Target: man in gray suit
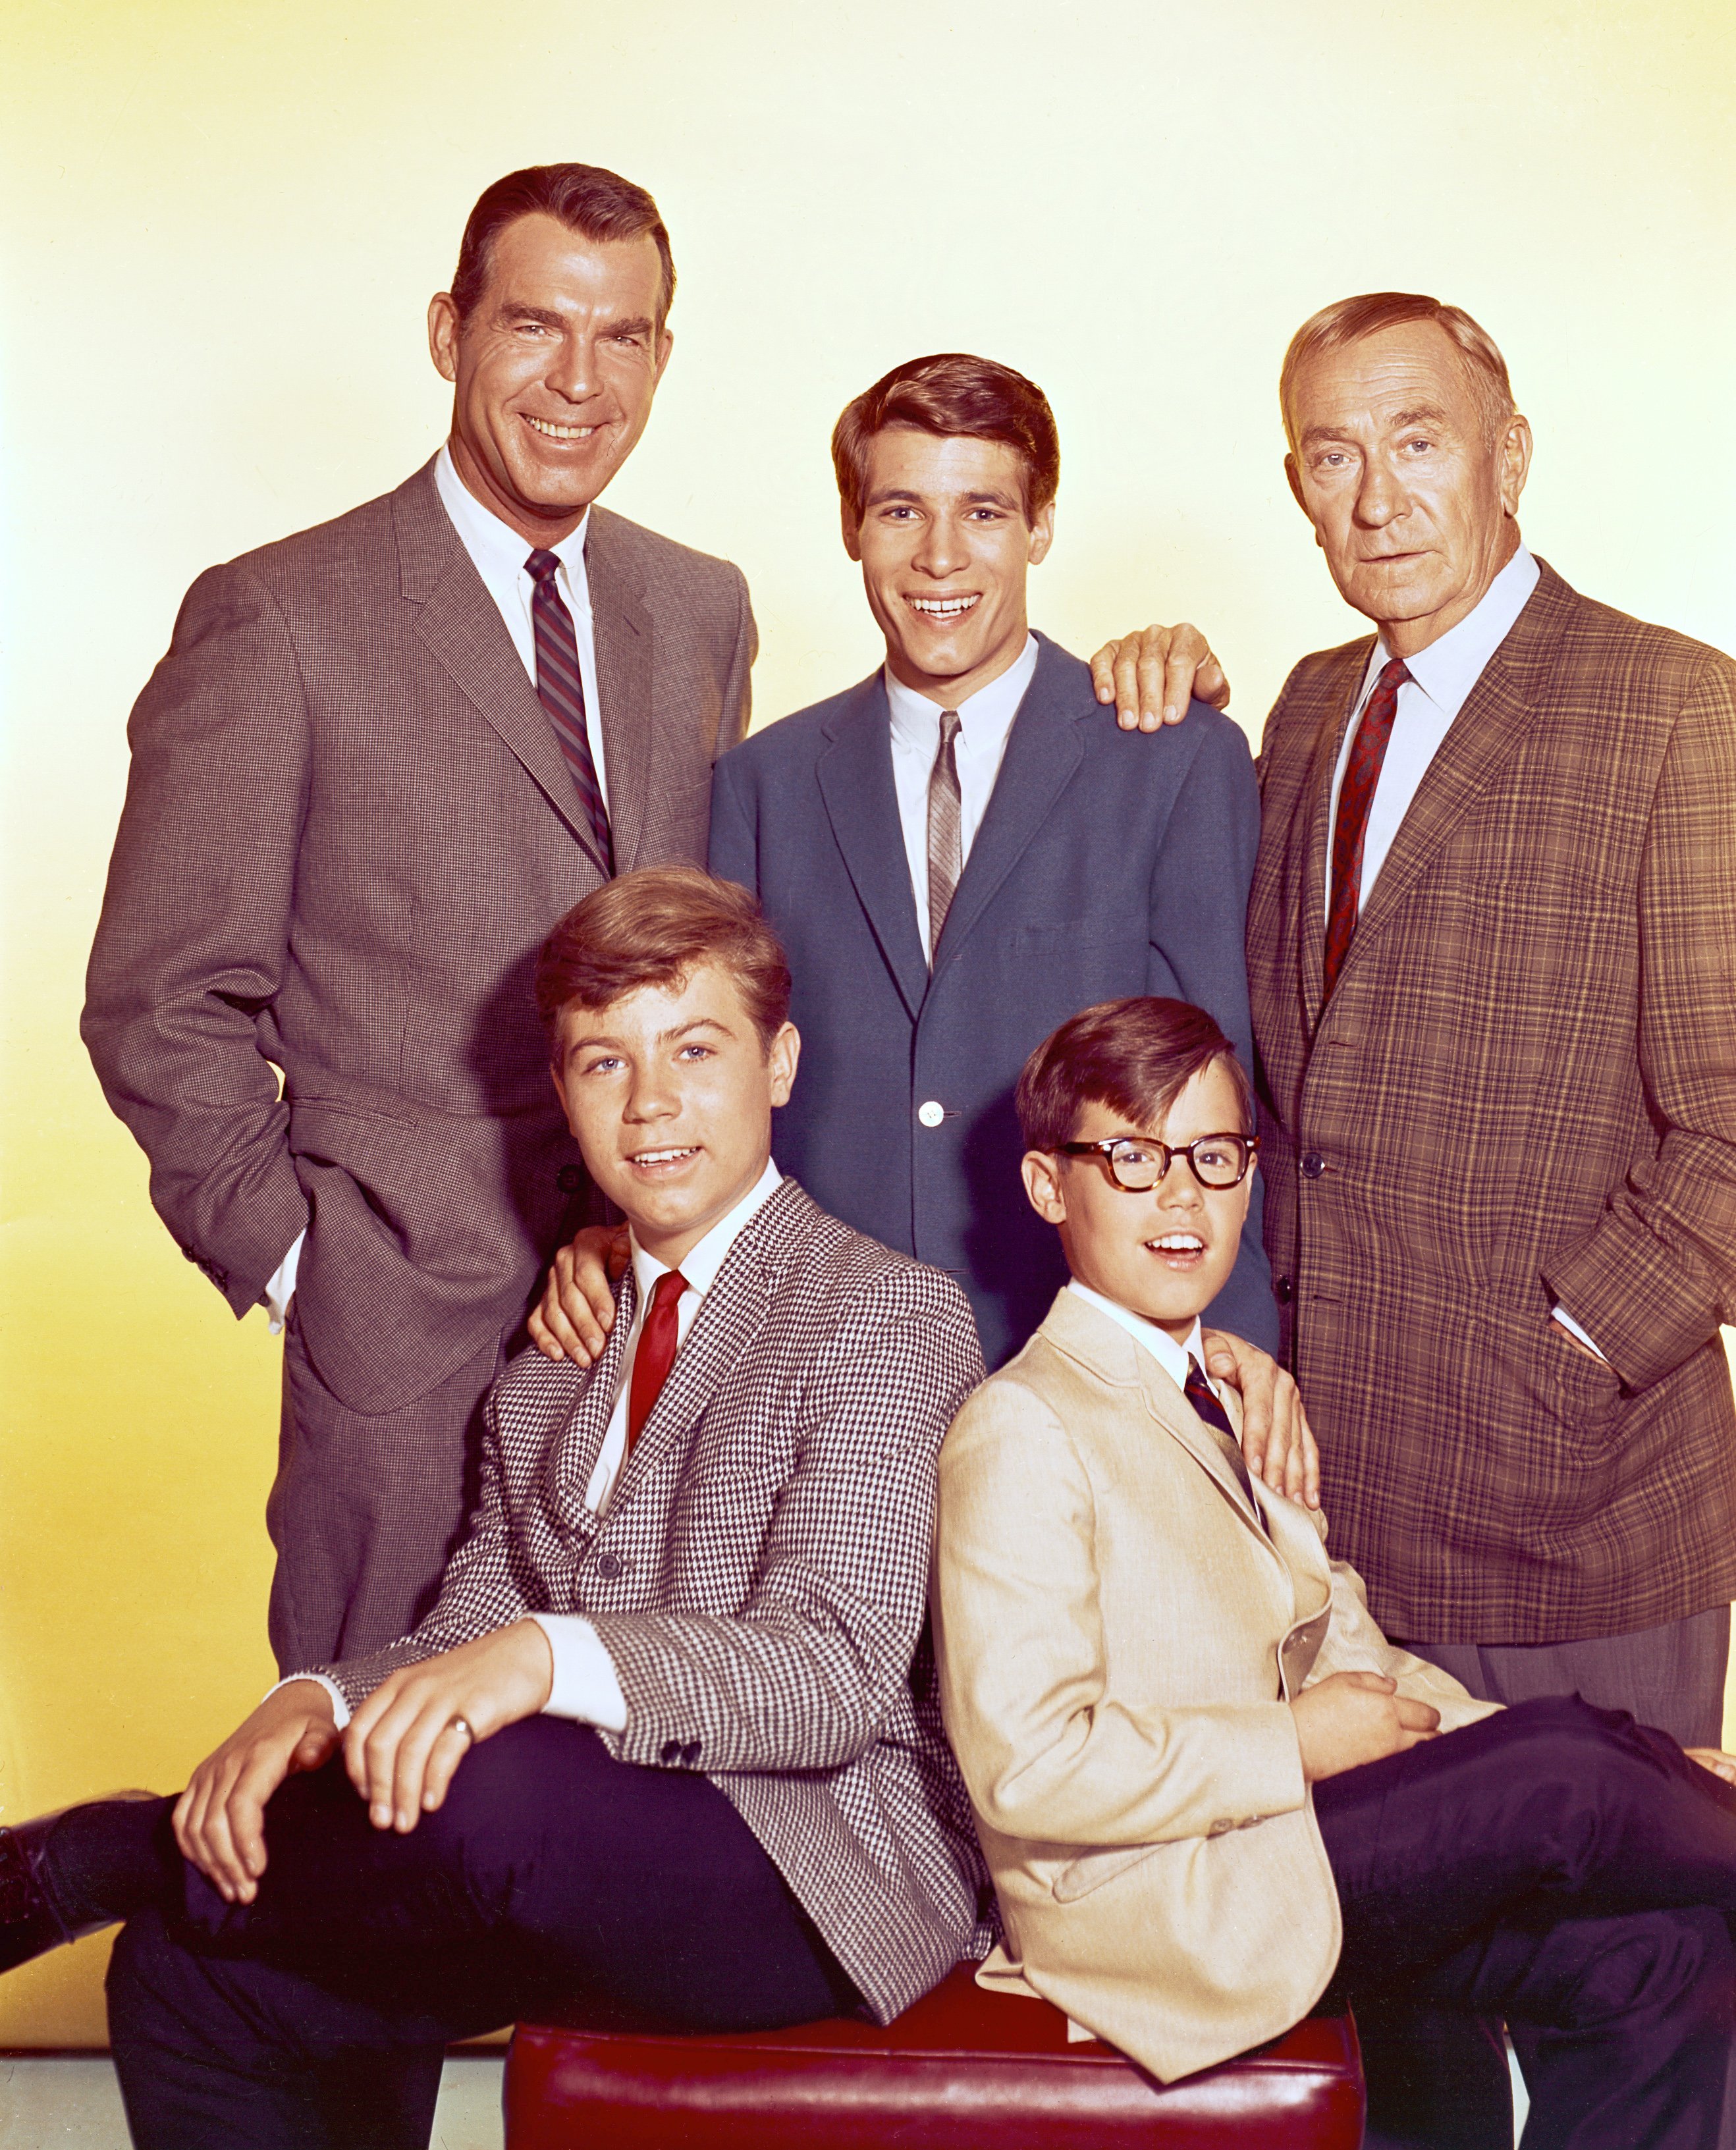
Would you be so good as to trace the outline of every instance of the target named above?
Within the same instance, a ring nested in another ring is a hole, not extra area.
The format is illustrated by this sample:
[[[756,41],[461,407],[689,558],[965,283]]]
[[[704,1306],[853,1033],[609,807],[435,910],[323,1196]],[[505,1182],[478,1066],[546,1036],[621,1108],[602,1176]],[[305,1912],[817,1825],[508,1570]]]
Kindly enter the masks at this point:
[[[196,1773],[180,1801],[105,1801],[0,1832],[0,1969],[87,1928],[128,1916],[108,1981],[113,2046],[139,2150],[426,2142],[447,2040],[552,2009],[666,2029],[754,2030],[847,2011],[890,2021],[965,1955],[987,1949],[988,1890],[941,1723],[925,1612],[937,1449],[948,1421],[982,1373],[969,1309],[956,1285],[831,1219],[770,1162],[771,1116],[797,1073],[788,966],[751,897],[690,867],[633,872],[593,892],[551,933],[537,974],[560,1097],[593,1178],[628,1216],[633,1249],[608,1353],[592,1371],[522,1354],[491,1395],[477,1516],[426,1620],[391,1648],[313,1667],[280,1686]]]
[[[616,869],[704,858],[712,759],[744,734],[756,633],[740,573],[592,506],[639,438],[669,353],[669,241],[650,195],[611,173],[572,164],[515,172],[485,192],[467,225],[452,287],[430,305],[431,352],[455,391],[449,443],[395,493],[201,576],[131,720],[132,775],[90,968],[83,1032],[107,1096],[150,1157],[152,1200],[184,1249],[240,1315],[264,1302],[287,1325],[281,1451],[269,1520],[278,1555],[270,1625],[283,1665],[369,1650],[408,1630],[426,1608],[474,1490],[476,1415],[549,1253],[586,1214],[587,1188],[549,1090],[528,985],[535,949],[552,921]]]

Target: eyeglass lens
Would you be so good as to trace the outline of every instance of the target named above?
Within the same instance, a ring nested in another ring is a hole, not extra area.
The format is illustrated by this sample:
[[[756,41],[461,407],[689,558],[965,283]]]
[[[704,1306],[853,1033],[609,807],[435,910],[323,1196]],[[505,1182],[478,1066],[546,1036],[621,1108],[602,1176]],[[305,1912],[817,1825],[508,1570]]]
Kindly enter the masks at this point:
[[[1196,1177],[1207,1188],[1225,1189],[1237,1185],[1246,1170],[1247,1147],[1243,1139],[1228,1135],[1203,1138],[1192,1145],[1167,1153],[1162,1144],[1128,1140],[1118,1143],[1110,1153],[1111,1169],[1117,1184],[1128,1191],[1146,1191],[1156,1186],[1165,1175],[1171,1157],[1187,1157]]]

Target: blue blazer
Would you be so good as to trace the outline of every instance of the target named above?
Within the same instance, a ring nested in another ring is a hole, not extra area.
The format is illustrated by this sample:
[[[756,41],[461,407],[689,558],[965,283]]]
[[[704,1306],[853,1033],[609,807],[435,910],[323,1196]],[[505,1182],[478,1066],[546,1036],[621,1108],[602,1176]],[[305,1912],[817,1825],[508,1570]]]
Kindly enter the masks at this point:
[[[1021,1184],[1014,1088],[1027,1056],[1057,1024],[1089,1004],[1143,992],[1177,997],[1207,1007],[1253,1067],[1243,927],[1259,833],[1259,793],[1248,744],[1233,722],[1196,702],[1182,724],[1153,734],[1125,732],[1095,699],[1088,667],[1042,637],[1037,668],[1011,729],[1000,773],[949,911],[930,977],[893,788],[889,707],[881,675],[775,724],[727,753],[714,767],[709,853],[711,871],[754,891],[789,954],[802,1053],[792,1101],[775,1116],[775,1155],[825,1209],[888,1246],[953,1274],[969,1293],[989,1366],[1004,1362],[1036,1330],[1066,1274],[1057,1233],[1030,1209]],[[1279,1335],[1256,1193],[1234,1273],[1208,1319],[1274,1351]]]

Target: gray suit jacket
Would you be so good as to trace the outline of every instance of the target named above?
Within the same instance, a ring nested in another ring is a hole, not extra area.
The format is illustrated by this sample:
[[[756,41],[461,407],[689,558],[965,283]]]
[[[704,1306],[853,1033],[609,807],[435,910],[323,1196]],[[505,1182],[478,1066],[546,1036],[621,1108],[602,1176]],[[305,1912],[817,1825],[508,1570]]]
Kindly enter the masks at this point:
[[[132,774],[90,967],[83,1033],[108,1097],[150,1157],[152,1201],[187,1254],[243,1314],[305,1226],[296,1305],[304,1342],[322,1380],[351,1410],[378,1412],[410,1404],[516,1321],[583,1184],[553,1092],[529,990],[535,949],[549,925],[604,876],[559,748],[497,611],[439,502],[430,465],[392,494],[202,575],[184,602],[172,643],[132,714]],[[712,758],[743,734],[755,636],[744,579],[734,569],[596,508],[586,548],[618,866],[704,859]]]
[[[624,1733],[600,1734],[617,1757],[636,1764],[701,1769],[736,1806],[877,2017],[888,2021],[966,1954],[987,1950],[990,1896],[961,1783],[941,1729],[925,1610],[937,1452],[946,1425],[983,1373],[970,1310],[956,1285],[838,1224],[787,1178],[744,1230],[724,1262],[601,1517],[583,1500],[607,1430],[633,1310],[630,1269],[608,1350],[593,1373],[523,1353],[496,1385],[487,1406],[481,1503],[468,1539],[449,1563],[438,1603],[411,1637],[373,1656],[321,1668],[356,1705],[390,1673],[540,1611],[588,1615],[610,1655],[628,1709]]]

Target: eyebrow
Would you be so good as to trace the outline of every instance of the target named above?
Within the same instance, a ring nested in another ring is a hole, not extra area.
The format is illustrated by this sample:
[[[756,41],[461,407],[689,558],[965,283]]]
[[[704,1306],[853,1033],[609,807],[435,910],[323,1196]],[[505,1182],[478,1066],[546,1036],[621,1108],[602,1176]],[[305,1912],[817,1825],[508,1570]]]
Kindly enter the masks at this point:
[[[919,504],[932,497],[911,488],[884,487],[877,489],[869,495],[867,503],[869,507],[891,502],[901,502]],[[1016,505],[1015,495],[997,489],[982,489],[951,497],[968,504],[990,504],[1008,507]]]
[[[559,312],[510,298],[501,301],[497,318],[531,321],[551,328],[564,331],[569,324],[567,318]],[[654,326],[651,317],[640,315],[608,323],[598,329],[598,335],[616,336],[650,334]]]
[[[655,1042],[659,1046],[669,1044],[701,1029],[711,1029],[727,1037],[735,1034],[727,1024],[714,1017],[701,1017],[659,1033]],[[569,1041],[566,1048],[568,1053],[591,1049],[623,1050],[625,1041],[603,1033],[574,1037]]]

